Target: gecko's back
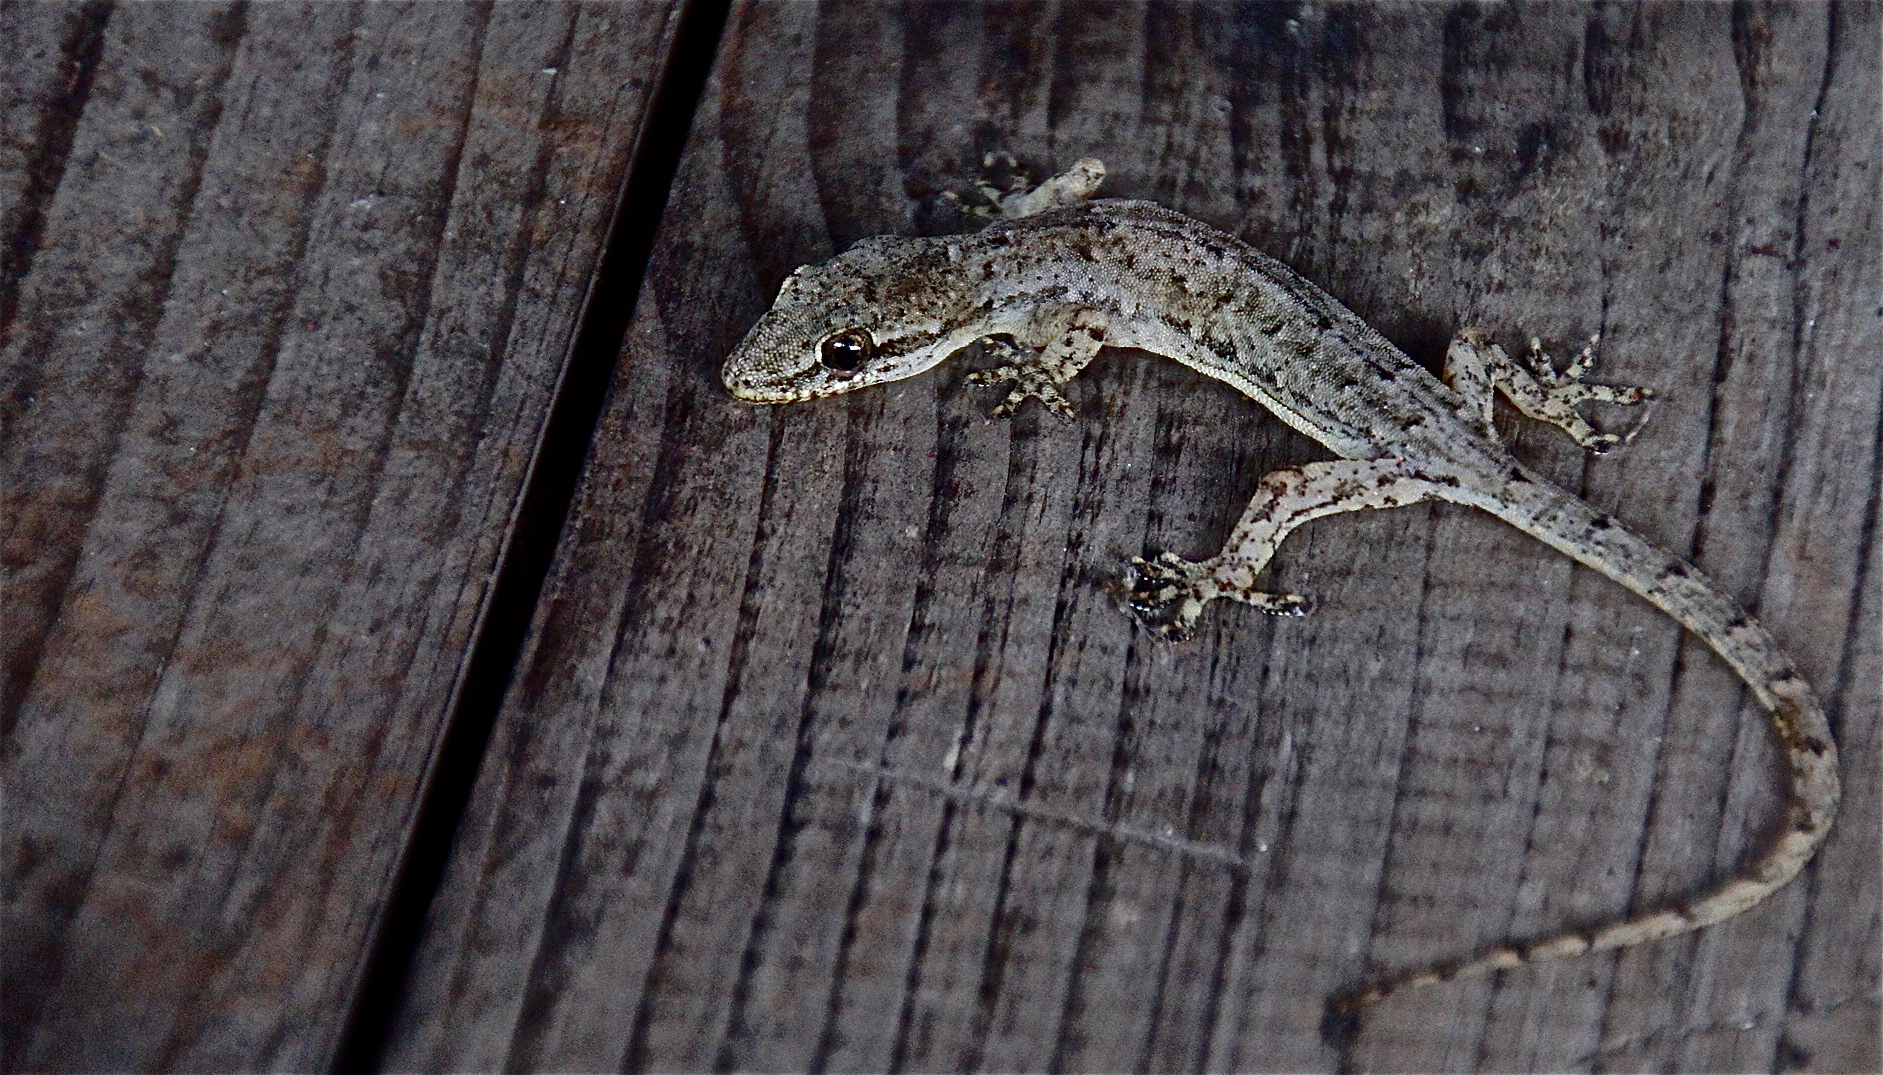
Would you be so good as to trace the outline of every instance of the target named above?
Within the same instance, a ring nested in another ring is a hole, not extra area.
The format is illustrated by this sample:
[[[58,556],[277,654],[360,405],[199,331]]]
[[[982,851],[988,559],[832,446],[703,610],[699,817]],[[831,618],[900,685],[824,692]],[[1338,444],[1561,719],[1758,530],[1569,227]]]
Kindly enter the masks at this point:
[[[1460,417],[1467,402],[1344,306],[1277,260],[1207,225],[1147,201],[1101,200],[994,225],[963,242],[963,262],[982,260],[992,268],[982,284],[976,307],[997,309],[1008,303],[1070,302],[1101,307],[1110,317],[1109,345],[1141,348],[1168,357],[1233,386],[1344,458],[1415,454],[1505,470],[1513,460]]]

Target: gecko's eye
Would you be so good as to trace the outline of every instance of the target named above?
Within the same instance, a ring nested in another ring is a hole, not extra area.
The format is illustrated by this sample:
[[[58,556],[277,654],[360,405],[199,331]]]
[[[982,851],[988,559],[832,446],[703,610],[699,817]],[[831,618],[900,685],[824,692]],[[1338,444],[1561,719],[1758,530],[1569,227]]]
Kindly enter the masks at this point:
[[[819,347],[819,359],[821,364],[830,370],[847,373],[855,370],[871,358],[874,348],[873,342],[867,332],[861,329],[849,328],[833,334],[823,340]]]

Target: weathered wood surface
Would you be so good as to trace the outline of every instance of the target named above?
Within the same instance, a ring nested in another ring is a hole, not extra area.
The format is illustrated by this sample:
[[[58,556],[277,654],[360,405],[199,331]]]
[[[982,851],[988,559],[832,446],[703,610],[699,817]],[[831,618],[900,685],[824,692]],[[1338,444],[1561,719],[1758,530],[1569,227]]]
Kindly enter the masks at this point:
[[[387,1056],[392,1069],[1322,1069],[1869,1069],[1877,1065],[1877,280],[1877,9],[1873,6],[1311,7],[739,4],[732,13],[539,623],[494,737]],[[1600,329],[1607,380],[1654,385],[1666,398],[1627,451],[1595,461],[1552,432],[1512,422],[1518,452],[1639,529],[1691,555],[1784,638],[1837,717],[1851,776],[1843,825],[1807,876],[1755,913],[1696,938],[1409,995],[1376,1012],[1346,1057],[1318,1040],[1322,998],[1373,969],[1402,968],[1676,897],[1720,876],[1774,811],[1773,765],[1759,715],[1718,660],[1643,603],[1488,518],[1440,506],[1316,523],[1283,547],[1274,581],[1321,601],[1297,622],[1215,608],[1194,644],[1168,648],[1135,633],[1097,584],[1146,547],[1210,552],[1262,472],[1323,454],[1234,393],[1140,354],[1109,353],[1075,388],[1080,421],[985,419],[991,399],[952,371],[819,404],[763,410],[727,400],[715,370],[790,269],[868,235],[967,229],[937,195],[964,187],[989,149],[1055,168],[1089,153],[1109,162],[1112,194],[1149,196],[1240,234],[1289,261],[1427,361],[1466,322],[1569,349]]]
[[[6,798],[5,1069],[317,1069],[332,1062],[423,788],[671,35],[675,5],[313,5],[9,5],[0,19],[7,103],[0,206],[7,251],[3,337]]]

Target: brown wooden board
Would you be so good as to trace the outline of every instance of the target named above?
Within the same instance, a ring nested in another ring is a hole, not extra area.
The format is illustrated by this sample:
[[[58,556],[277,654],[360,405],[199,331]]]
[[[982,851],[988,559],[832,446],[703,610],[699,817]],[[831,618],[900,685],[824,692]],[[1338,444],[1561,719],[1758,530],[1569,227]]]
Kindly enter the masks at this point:
[[[316,1069],[331,1063],[400,860],[670,40],[676,5],[9,5],[4,15],[8,123],[0,210],[9,256],[3,343],[6,795],[4,1067],[9,1070]]]
[[[482,770],[386,1059],[392,1069],[1596,1070],[1872,1070],[1878,1033],[1878,425],[1877,6],[1618,6],[746,5],[733,9],[549,590]],[[1271,580],[1320,603],[1299,621],[1216,607],[1193,643],[1169,647],[1135,631],[1099,585],[1146,548],[1209,554],[1263,472],[1325,453],[1228,389],[1144,354],[1110,352],[1073,387],[1080,420],[985,418],[992,399],[954,369],[843,398],[766,410],[728,400],[716,370],[791,268],[870,235],[969,229],[939,195],[967,187],[986,151],[1009,151],[1045,172],[1091,154],[1110,164],[1109,193],[1151,198],[1223,227],[1283,258],[1430,364],[1459,325],[1484,324],[1509,346],[1537,334],[1561,354],[1601,331],[1604,380],[1652,385],[1664,398],[1627,450],[1594,460],[1555,432],[1503,416],[1517,453],[1565,485],[1691,558],[1764,617],[1824,695],[1847,752],[1842,826],[1805,876],[1753,913],[1692,938],[1403,995],[1374,1013],[1344,1056],[1318,1036],[1324,997],[1363,978],[1675,899],[1723,875],[1776,813],[1775,766],[1760,714],[1717,658],[1640,600],[1485,516],[1433,505],[1315,523],[1284,545]]]

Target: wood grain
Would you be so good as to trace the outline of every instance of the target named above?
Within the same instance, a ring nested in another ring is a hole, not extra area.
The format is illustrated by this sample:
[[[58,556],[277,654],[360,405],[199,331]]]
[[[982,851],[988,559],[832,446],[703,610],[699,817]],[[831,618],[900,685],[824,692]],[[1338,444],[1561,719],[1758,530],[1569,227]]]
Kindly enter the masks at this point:
[[[1877,1065],[1876,648],[1878,430],[1876,7],[985,5],[747,5],[732,14],[539,624],[498,727],[388,1055],[394,1069],[1492,1069],[1862,1069]],[[1230,392],[1141,354],[1108,353],[1076,387],[1082,419],[992,421],[958,369],[817,405],[754,409],[725,398],[715,369],[790,269],[870,234],[966,230],[938,194],[966,186],[985,151],[1009,151],[1045,170],[1094,154],[1111,165],[1110,194],[1152,197],[1245,237],[1294,265],[1427,361],[1467,322],[1569,349],[1601,330],[1608,380],[1653,385],[1666,397],[1627,452],[1595,461],[1547,430],[1509,424],[1519,454],[1702,566],[1762,613],[1826,696],[1851,759],[1844,824],[1807,876],[1757,912],[1692,939],[1405,996],[1379,1011],[1344,1057],[1316,1036],[1323,996],[1375,969],[1404,968],[1690,892],[1727,870],[1774,810],[1772,761],[1756,711],[1717,660],[1640,601],[1484,517],[1434,506],[1314,524],[1282,549],[1274,581],[1320,599],[1315,616],[1279,622],[1218,608],[1186,648],[1135,636],[1098,584],[1145,547],[1210,552],[1261,473],[1321,453]]]
[[[7,127],[0,206],[10,260],[4,284],[3,500],[6,787],[4,1067],[10,1070],[315,1069],[331,1063],[404,847],[669,40],[675,5],[290,5],[10,5],[5,12]]]

